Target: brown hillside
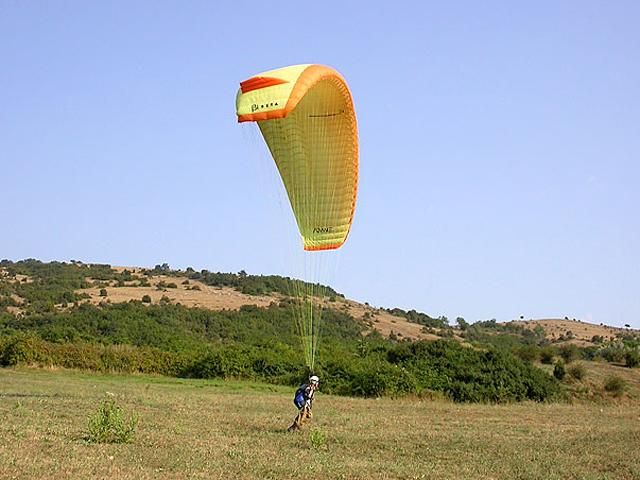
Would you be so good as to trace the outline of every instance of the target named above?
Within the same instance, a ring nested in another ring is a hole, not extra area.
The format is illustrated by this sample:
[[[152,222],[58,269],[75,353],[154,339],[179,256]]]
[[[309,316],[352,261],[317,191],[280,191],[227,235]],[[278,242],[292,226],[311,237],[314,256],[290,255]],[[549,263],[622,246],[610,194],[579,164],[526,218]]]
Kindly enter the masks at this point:
[[[208,286],[198,281],[190,280],[188,285],[183,284],[186,278],[160,275],[149,277],[150,286],[136,286],[138,281],[128,282],[124,287],[116,287],[114,282],[109,286],[78,290],[77,293],[89,293],[91,303],[97,304],[103,301],[109,301],[113,303],[121,303],[133,300],[141,300],[143,296],[147,295],[151,297],[153,303],[158,303],[163,296],[168,297],[172,303],[179,303],[187,307],[200,307],[213,310],[219,310],[226,309],[235,310],[244,305],[250,304],[262,307],[268,306],[271,302],[280,300],[274,296],[255,296],[243,294],[229,287],[216,287]],[[177,288],[166,288],[159,287],[160,282],[167,284],[175,284]],[[107,290],[107,297],[100,296],[100,291],[103,287]]]
[[[360,320],[371,328],[376,330],[386,337],[389,337],[392,333],[401,338],[414,339],[427,339],[434,340],[440,338],[436,335],[427,333],[423,331],[423,326],[418,324],[409,322],[405,319],[391,314],[386,311],[373,308],[351,300],[341,300],[346,311],[355,318]]]
[[[638,333],[638,330],[627,329],[602,325],[596,325],[579,320],[557,319],[539,319],[535,320],[512,321],[510,323],[523,326],[529,329],[535,329],[538,325],[544,329],[546,338],[550,340],[557,340],[561,339],[568,343],[582,345],[593,344],[592,340],[594,336],[601,336],[605,340],[613,340],[628,331]]]

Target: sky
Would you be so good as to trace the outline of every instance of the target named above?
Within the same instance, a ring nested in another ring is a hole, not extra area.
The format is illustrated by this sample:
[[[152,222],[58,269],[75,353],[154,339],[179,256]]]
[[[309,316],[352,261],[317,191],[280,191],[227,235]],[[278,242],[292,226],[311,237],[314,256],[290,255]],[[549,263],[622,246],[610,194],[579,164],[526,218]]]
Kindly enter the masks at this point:
[[[167,262],[172,268],[292,275],[291,250],[299,246],[293,218],[271,159],[254,125],[236,123],[235,96],[239,82],[265,70],[301,63],[328,64],[342,73],[352,90],[359,127],[360,167],[358,202],[349,239],[341,250],[330,285],[350,298],[382,307],[396,307],[467,320],[570,317],[597,323],[640,328],[640,7],[639,1],[433,2],[369,2],[113,1],[105,2],[0,0],[0,258],[93,262],[148,267]]]

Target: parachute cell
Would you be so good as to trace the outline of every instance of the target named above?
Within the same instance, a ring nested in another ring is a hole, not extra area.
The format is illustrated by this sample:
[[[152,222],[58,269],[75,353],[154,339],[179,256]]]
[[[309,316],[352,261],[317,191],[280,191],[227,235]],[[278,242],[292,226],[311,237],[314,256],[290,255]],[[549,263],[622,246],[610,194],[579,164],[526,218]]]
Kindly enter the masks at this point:
[[[297,65],[261,73],[241,83],[236,99],[236,109],[239,122],[256,121],[276,164],[285,187],[306,250],[327,250],[339,248],[346,240],[353,218],[357,191],[358,169],[358,140],[356,119],[351,94],[343,77],[333,69],[319,65]]]

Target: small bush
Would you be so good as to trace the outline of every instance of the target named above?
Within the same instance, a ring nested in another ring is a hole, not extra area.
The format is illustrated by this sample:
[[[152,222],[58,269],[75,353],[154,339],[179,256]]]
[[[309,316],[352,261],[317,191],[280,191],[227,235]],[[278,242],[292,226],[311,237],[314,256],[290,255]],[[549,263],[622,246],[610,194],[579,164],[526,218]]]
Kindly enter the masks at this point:
[[[604,388],[607,392],[612,393],[615,397],[619,397],[623,394],[626,387],[626,382],[621,377],[615,376],[610,376],[605,380]]]
[[[148,295],[144,295],[142,298],[142,302],[145,303],[151,303],[152,301],[150,296]]]
[[[583,360],[591,361],[595,360],[599,353],[597,347],[584,347],[586,348],[582,348],[580,352]]]
[[[577,347],[572,344],[562,346],[559,350],[559,354],[562,358],[566,364],[570,363],[579,356],[579,352]]]
[[[602,357],[607,361],[611,363],[621,363],[625,361],[625,353],[624,349],[617,345],[611,345],[608,347],[603,349],[601,352]]]
[[[577,380],[581,380],[585,378],[586,376],[586,370],[584,366],[580,364],[575,364],[570,367],[569,366],[568,372],[570,376]]]
[[[626,366],[630,368],[634,368],[640,365],[640,353],[636,350],[628,350],[625,354],[625,360]]]
[[[34,345],[38,343],[38,339],[27,335],[21,335],[15,337],[6,339],[0,347],[0,366],[14,366],[27,363],[34,361]]]
[[[108,399],[103,401],[97,411],[89,417],[88,425],[89,433],[89,440],[96,443],[131,443],[138,421],[138,417],[135,413],[126,420],[122,410],[113,399]]]
[[[102,297],[106,297],[108,294],[107,290],[104,288],[102,288],[99,293],[100,296]]]
[[[566,374],[566,370],[563,362],[559,361],[555,364],[555,366],[553,372],[554,377],[559,380],[563,380]]]
[[[310,445],[313,449],[320,449],[326,447],[326,436],[322,431],[318,430],[312,430],[309,435],[309,439]]]
[[[540,352],[540,361],[544,364],[552,365],[554,357],[554,352],[552,349],[548,348],[543,348]]]

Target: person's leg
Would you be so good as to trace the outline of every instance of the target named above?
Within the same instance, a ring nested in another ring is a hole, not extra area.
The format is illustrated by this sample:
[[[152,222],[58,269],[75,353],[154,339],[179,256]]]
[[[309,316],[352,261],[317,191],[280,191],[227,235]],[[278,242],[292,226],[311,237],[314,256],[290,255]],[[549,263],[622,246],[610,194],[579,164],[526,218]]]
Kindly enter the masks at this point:
[[[304,417],[305,413],[305,408],[301,408],[295,418],[292,424],[288,429],[290,431],[298,430],[300,429],[303,422]]]

